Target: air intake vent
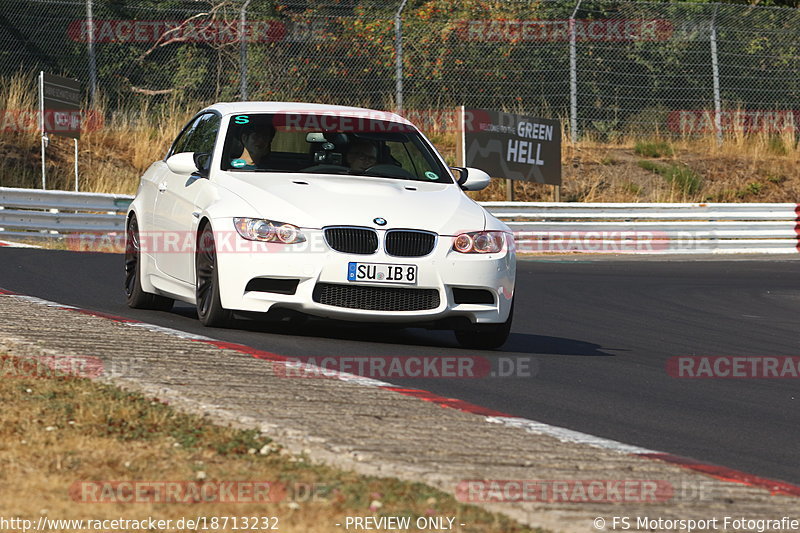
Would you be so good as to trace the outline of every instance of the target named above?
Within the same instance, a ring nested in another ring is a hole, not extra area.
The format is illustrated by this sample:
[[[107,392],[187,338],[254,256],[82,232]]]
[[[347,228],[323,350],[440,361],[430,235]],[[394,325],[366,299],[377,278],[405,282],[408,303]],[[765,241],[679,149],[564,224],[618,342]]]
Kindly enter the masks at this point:
[[[494,304],[494,296],[492,292],[484,289],[475,289],[453,288],[454,303],[459,304]]]
[[[382,311],[415,311],[435,309],[440,305],[439,291],[435,289],[403,288],[393,288],[320,283],[315,286],[313,294],[314,301],[325,305],[355,309]]]
[[[386,233],[385,247],[386,251],[389,255],[401,257],[418,257],[430,254],[433,250],[435,245],[436,235],[432,233],[419,231],[407,230],[391,230]]]
[[[339,252],[366,255],[376,253],[378,246],[378,238],[376,233],[373,229],[342,227],[328,228],[324,230],[325,239],[330,247]]]
[[[298,279],[263,278],[254,278],[249,281],[245,289],[245,292],[251,291],[260,292],[265,292],[290,295],[295,294],[299,281]]]

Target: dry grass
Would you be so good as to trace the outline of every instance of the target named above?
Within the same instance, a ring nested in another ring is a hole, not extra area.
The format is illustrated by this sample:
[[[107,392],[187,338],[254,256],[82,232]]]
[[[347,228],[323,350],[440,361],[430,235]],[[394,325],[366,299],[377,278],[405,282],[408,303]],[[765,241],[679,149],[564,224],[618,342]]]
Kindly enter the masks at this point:
[[[726,136],[722,145],[718,145],[715,136],[696,138],[659,138],[643,139],[639,137],[622,138],[611,143],[587,138],[573,144],[564,136],[562,155],[562,201],[593,202],[795,202],[800,194],[800,149],[792,131],[780,136],[762,134]],[[553,199],[552,187],[538,184],[515,182],[515,200],[528,201],[548,201]],[[505,199],[504,183],[497,179],[490,188],[473,196],[480,201]],[[641,148],[643,144],[667,146],[657,155]]]
[[[201,107],[195,103],[187,104],[174,99],[156,107],[145,105],[138,108],[109,112],[107,103],[102,96],[88,113],[103,119],[98,127],[82,133],[79,145],[79,169],[81,190],[96,192],[134,193],[138,185],[138,179],[152,162],[163,157],[169,145],[184,124]],[[0,108],[6,113],[4,126],[0,131],[0,185],[11,187],[29,187],[36,188],[41,186],[41,162],[39,132],[34,128],[19,128],[20,122],[11,118],[20,112],[31,114],[39,108],[35,80],[21,75],[0,77]],[[74,144],[72,139],[51,135],[46,155],[48,189],[69,189],[74,188]]]
[[[83,189],[101,192],[134,193],[138,184],[138,178],[153,162],[163,157],[170,144],[183,126],[200,107],[183,105],[176,101],[171,101],[156,108],[143,107],[136,110],[121,111],[111,114],[104,110],[105,105],[101,104],[96,111],[100,116],[111,116],[103,127],[89,133],[82,137],[82,158],[85,180],[82,185]]]
[[[713,135],[696,138],[671,138],[654,134],[651,138],[641,135],[617,137],[612,141],[585,137],[578,143],[571,143],[565,130],[562,154],[563,182],[561,196],[564,201],[599,202],[792,202],[800,195],[800,151],[794,131],[782,135],[730,133],[721,146]],[[161,158],[178,131],[202,104],[171,101],[155,107],[147,106],[109,114],[102,98],[95,111],[107,117],[103,127],[84,134],[81,141],[81,188],[88,191],[126,193],[135,193],[139,178],[151,162]],[[40,158],[37,132],[0,132],[0,186],[40,187]],[[72,140],[53,137],[48,153],[49,188],[70,189],[73,183]],[[33,110],[36,106],[32,80],[18,76],[0,78],[0,108],[8,110]],[[453,123],[438,123],[427,128],[426,133],[451,164],[455,163],[456,132]],[[531,183],[515,182],[515,199],[526,201],[547,201],[553,198],[552,187]],[[496,179],[488,190],[470,194],[478,200],[505,200],[505,183]],[[693,182],[695,176],[697,185],[687,186],[686,178]]]
[[[451,497],[428,486],[387,479],[369,478],[309,463],[304,457],[292,456],[258,433],[211,425],[200,417],[182,414],[155,400],[76,377],[56,376],[44,371],[34,371],[20,360],[0,354],[0,399],[4,407],[0,416],[0,486],[3,494],[0,516],[38,520],[39,516],[62,519],[141,519],[150,516],[159,519],[235,516],[278,516],[280,532],[339,532],[345,516],[441,516],[455,517],[467,526],[454,531],[519,533],[531,531],[505,518],[457,502]],[[83,502],[80,490],[69,492],[80,481],[194,482],[202,484],[235,480],[279,483],[286,488],[278,502],[238,503],[119,503]],[[233,531],[229,526],[218,531]]]

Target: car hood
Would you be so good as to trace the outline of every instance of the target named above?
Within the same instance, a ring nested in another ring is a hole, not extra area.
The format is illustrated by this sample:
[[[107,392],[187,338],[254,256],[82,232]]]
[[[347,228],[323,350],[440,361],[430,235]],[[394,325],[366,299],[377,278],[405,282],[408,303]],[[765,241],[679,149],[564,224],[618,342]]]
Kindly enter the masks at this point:
[[[455,185],[373,177],[329,175],[263,173],[226,173],[221,174],[217,181],[220,186],[239,196],[254,207],[260,217],[294,224],[304,228],[319,228],[335,225],[348,225],[388,229],[397,228],[425,229],[443,235],[455,235],[461,232],[483,230],[486,222],[485,210],[465,195]],[[381,227],[373,221],[377,218],[385,219],[388,223]],[[240,213],[231,216],[247,216]]]

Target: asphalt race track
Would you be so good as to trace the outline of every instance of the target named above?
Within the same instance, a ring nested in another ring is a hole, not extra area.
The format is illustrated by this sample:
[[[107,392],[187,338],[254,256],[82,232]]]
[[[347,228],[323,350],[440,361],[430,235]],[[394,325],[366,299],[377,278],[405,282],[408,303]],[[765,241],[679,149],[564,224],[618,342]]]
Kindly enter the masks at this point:
[[[512,336],[501,351],[480,353],[489,357],[534,356],[538,361],[538,374],[530,378],[445,379],[391,380],[395,384],[412,386],[515,415],[624,442],[734,468],[765,477],[800,483],[798,444],[800,437],[800,379],[680,379],[668,376],[665,363],[673,356],[800,356],[800,262],[780,259],[744,261],[663,261],[659,260],[567,261],[545,258],[519,262],[515,318]],[[11,291],[235,342],[284,355],[478,355],[458,348],[452,333],[444,331],[402,330],[350,327],[314,319],[296,333],[283,333],[279,326],[243,320],[232,330],[203,328],[196,320],[193,307],[179,303],[171,313],[131,310],[123,303],[123,259],[120,255],[0,248],[0,287]]]

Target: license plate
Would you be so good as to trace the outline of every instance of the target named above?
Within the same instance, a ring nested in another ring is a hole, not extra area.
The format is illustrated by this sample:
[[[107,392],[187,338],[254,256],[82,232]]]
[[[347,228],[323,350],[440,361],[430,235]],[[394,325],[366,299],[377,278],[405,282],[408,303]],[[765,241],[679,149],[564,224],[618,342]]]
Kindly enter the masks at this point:
[[[347,277],[348,281],[384,283],[387,284],[417,284],[417,266],[405,264],[391,264],[371,263],[349,262]]]

